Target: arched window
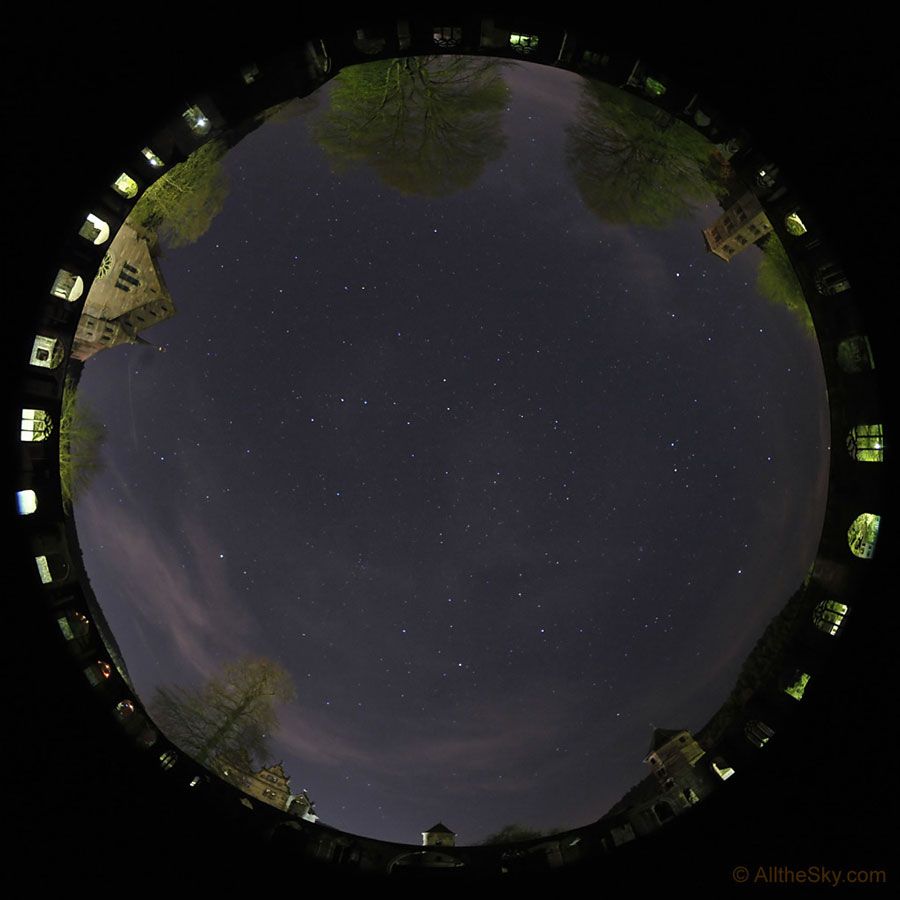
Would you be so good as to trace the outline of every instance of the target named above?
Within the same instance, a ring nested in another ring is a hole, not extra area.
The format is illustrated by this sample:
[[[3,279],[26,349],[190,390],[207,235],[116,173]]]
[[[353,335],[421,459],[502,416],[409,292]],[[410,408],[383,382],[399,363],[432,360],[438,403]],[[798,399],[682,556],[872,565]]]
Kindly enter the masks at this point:
[[[856,518],[849,528],[847,537],[850,550],[855,556],[866,559],[871,558],[874,554],[880,523],[880,516],[872,513],[863,513]]]
[[[212,124],[210,120],[204,113],[198,105],[192,105],[183,112],[182,116],[190,129],[194,133],[201,136],[206,134],[211,130]]]
[[[134,714],[135,708],[132,701],[127,699],[119,702],[116,707],[116,712],[120,719],[124,719],[128,718]]]
[[[813,616],[813,621],[816,627],[822,631],[832,636],[836,635],[842,626],[843,620],[850,610],[847,605],[834,600],[823,600],[816,606]]]
[[[61,342],[55,338],[42,335],[36,335],[34,341],[29,361],[31,365],[51,369],[56,368],[63,359],[63,348]]]
[[[53,430],[53,420],[47,412],[39,409],[23,408],[21,416],[21,424],[20,437],[23,442],[37,442],[46,440],[51,434]]]
[[[112,184],[113,189],[121,196],[127,199],[133,199],[137,194],[139,188],[137,182],[126,173],[122,172]]]
[[[80,612],[72,611],[57,619],[59,628],[67,641],[75,640],[79,638],[85,637],[88,633],[90,626],[88,618]]]
[[[59,298],[72,302],[76,301],[82,296],[84,284],[81,277],[61,268],[57,274],[51,289],[51,294]]]
[[[855,335],[841,341],[838,346],[837,357],[838,363],[843,371],[853,374],[874,369],[875,365],[868,339],[865,335]]]
[[[104,683],[110,678],[112,671],[112,667],[109,662],[98,660],[96,663],[84,669],[85,676],[91,685],[95,687]]]
[[[785,227],[789,234],[795,236],[801,236],[807,232],[807,228],[800,217],[796,210],[785,217]]]
[[[93,214],[88,214],[78,233],[82,237],[96,245],[101,245],[110,237],[110,227],[105,221]]]
[[[165,165],[163,161],[149,146],[142,149],[141,153],[153,168],[161,168]]]
[[[878,462],[883,461],[884,442],[883,437],[883,428],[881,424],[860,424],[851,429],[847,437],[847,449],[852,458],[859,461]]]
[[[37,498],[34,489],[26,489],[17,492],[17,507],[20,515],[28,515],[34,513],[37,508]]]
[[[649,96],[659,97],[665,94],[667,89],[665,84],[649,75],[644,78],[644,90]]]

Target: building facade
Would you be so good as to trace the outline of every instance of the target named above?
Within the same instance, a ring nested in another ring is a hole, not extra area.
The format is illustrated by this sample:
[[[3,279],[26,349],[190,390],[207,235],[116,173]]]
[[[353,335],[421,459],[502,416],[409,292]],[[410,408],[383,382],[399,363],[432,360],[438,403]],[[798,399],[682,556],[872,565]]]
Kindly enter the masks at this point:
[[[710,227],[703,229],[703,235],[709,251],[727,262],[740,252],[772,232],[772,227],[756,196],[752,192],[747,192],[731,205]]]

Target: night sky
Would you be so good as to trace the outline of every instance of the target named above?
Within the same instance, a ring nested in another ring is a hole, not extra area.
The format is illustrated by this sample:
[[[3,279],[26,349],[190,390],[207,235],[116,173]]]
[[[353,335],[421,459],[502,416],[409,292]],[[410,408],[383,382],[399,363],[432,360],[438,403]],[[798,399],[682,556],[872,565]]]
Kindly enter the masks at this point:
[[[416,843],[422,830],[440,819],[471,844],[512,821],[541,828],[583,825],[597,818],[642,776],[652,727],[700,729],[725,698],[749,649],[802,579],[814,556],[823,518],[828,462],[827,397],[817,344],[788,313],[768,303],[753,289],[760,252],[753,247],[728,264],[707,253],[700,230],[721,214],[715,202],[662,231],[604,224],[585,208],[564,164],[565,129],[577,105],[579,79],[568,72],[521,65],[504,70],[512,97],[503,119],[508,148],[473,188],[440,200],[400,196],[363,166],[337,177],[309,134],[309,114],[264,125],[231,151],[225,162],[232,188],[223,211],[198,244],[164,253],[160,263],[179,314],[144,335],[167,350],[123,346],[99,354],[85,365],[81,394],[109,425],[105,471],[74,511],[91,581],[144,699],[160,684],[198,685],[223,663],[248,654],[275,658],[294,675],[298,699],[282,709],[272,754],[313,798],[322,821],[353,832]]]

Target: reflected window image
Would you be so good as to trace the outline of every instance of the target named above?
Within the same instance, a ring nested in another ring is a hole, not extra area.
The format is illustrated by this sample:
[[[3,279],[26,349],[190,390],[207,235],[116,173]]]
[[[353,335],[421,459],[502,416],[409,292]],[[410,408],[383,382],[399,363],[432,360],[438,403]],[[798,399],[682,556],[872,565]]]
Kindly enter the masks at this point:
[[[244,791],[253,807],[268,804],[304,820],[383,840],[448,847],[539,838],[592,823],[628,799],[633,814],[609,833],[615,845],[666,826],[741,770],[742,759],[706,754],[729,726],[764,754],[775,727],[735,718],[768,669],[753,654],[778,655],[781,632],[757,646],[769,623],[803,594],[822,530],[828,481],[830,429],[823,369],[813,322],[778,230],[802,241],[811,219],[770,222],[754,188],[734,172],[735,147],[714,142],[654,103],[670,93],[667,82],[643,73],[628,90],[528,61],[538,37],[517,33],[509,39],[521,60],[451,55],[380,60],[346,68],[316,91],[229,128],[206,99],[178,111],[178,122],[198,148],[151,184],[123,170],[112,187],[135,205],[117,231],[91,213],[79,234],[102,249],[73,342],[59,424],[41,409],[22,409],[21,441],[60,440],[64,506],[75,520],[87,572],[117,646],[112,656],[158,728],[180,749],[153,757],[166,770],[182,755]],[[882,425],[862,421],[846,438],[854,462],[882,461]],[[873,555],[879,519],[865,511],[846,536],[855,556]],[[848,607],[835,602],[815,609],[816,635],[837,633]],[[30,365],[50,369],[63,358],[58,340],[38,334]],[[816,689],[809,673],[792,671],[779,692],[793,703]],[[81,297],[81,278],[61,268],[51,291],[65,301]],[[155,144],[141,152],[158,171],[173,158]],[[437,46],[456,47],[458,28],[435,29]],[[241,70],[247,87],[265,82],[264,66]],[[116,696],[115,716],[127,720],[138,707]],[[430,850],[431,865],[453,867],[456,858]],[[97,686],[108,676],[96,663],[85,676]],[[59,620],[69,641],[78,623]],[[856,344],[844,357],[865,360]]]

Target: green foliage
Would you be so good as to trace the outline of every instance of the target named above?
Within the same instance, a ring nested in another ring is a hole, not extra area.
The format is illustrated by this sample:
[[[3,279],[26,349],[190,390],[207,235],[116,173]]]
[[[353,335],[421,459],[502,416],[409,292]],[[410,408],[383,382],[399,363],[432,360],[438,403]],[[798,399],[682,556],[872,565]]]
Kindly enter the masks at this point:
[[[492,845],[509,844],[537,839],[557,833],[555,830],[545,831],[518,824],[511,824],[504,827],[497,832],[485,838],[481,843],[485,845]]]
[[[70,511],[75,497],[86,489],[103,468],[100,452],[106,433],[105,427],[97,417],[95,413],[79,401],[77,387],[72,378],[67,378],[64,385],[59,435],[59,450],[61,489],[64,510]]]
[[[164,244],[172,249],[196,242],[207,231],[216,215],[222,210],[229,188],[222,161],[227,151],[226,145],[221,140],[211,140],[199,148],[184,161],[165,173],[145,191],[134,207],[129,220],[144,228],[155,230]]]
[[[224,666],[220,676],[209,679],[199,690],[179,687],[158,687],[148,706],[151,716],[166,735],[199,763],[215,768],[239,785],[268,759],[268,738],[279,725],[274,704],[294,699],[295,690],[289,673],[274,661],[262,658],[244,658]]]
[[[501,76],[502,61],[486,59],[443,56],[396,59],[348,67],[336,77],[331,91],[329,108],[316,118],[312,126],[313,136],[329,157],[336,172],[363,165],[373,168],[384,183],[402,193],[433,197],[445,196],[476,183],[488,161],[500,157],[505,145],[500,119],[508,101],[508,90]]]
[[[612,224],[640,225],[661,228],[691,213],[697,204],[710,202],[723,189],[722,182],[726,169],[712,144],[688,126],[655,107],[623,91],[598,81],[585,81],[576,122],[567,129],[567,161],[584,203],[601,219]]]
[[[761,247],[763,252],[757,273],[757,291],[771,302],[787,309],[811,335],[814,331],[812,319],[799,282],[783,245],[775,234],[770,234]]]

